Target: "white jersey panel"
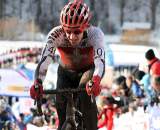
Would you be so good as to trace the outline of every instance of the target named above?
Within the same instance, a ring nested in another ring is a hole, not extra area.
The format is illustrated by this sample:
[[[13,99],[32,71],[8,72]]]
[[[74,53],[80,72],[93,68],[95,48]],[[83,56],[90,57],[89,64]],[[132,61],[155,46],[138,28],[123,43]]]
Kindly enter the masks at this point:
[[[105,57],[104,42],[104,35],[100,28],[96,27],[91,27],[90,29],[89,27],[88,34],[89,44],[91,44],[94,48],[95,53],[94,60],[95,68],[94,75],[99,75],[101,77],[103,76],[105,69],[104,71],[105,67]]]

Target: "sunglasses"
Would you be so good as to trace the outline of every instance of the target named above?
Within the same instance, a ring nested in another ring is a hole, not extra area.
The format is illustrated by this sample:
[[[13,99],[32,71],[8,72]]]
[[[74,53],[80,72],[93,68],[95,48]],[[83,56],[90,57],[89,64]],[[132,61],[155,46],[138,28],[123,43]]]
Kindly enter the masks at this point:
[[[65,30],[66,33],[69,34],[74,33],[72,34],[78,35],[82,33],[84,31],[79,30],[75,30],[73,31],[69,30]]]

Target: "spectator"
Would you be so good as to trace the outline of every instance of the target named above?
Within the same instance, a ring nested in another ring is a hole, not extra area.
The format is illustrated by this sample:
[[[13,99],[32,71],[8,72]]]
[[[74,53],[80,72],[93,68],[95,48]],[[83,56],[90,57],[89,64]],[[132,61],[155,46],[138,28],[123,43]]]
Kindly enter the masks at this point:
[[[117,86],[117,90],[119,90],[116,92],[120,92],[123,96],[129,97],[133,94],[132,93],[130,89],[127,85],[126,81],[126,77],[124,76],[119,76],[119,77],[115,79],[114,84],[115,85]]]
[[[113,107],[115,106],[111,103],[112,104],[107,104],[103,106],[102,111],[99,113],[98,118],[98,127],[99,129],[105,127],[108,129],[106,130],[112,130],[114,125],[114,118],[113,120],[114,115],[117,110],[117,109]],[[103,114],[105,118],[103,121],[101,121],[102,117]]]
[[[144,96],[144,90],[145,92],[144,88],[145,90],[143,83],[141,83],[142,78],[145,76],[145,72],[140,70],[137,70],[134,75],[135,81],[138,85],[139,87],[138,93],[139,91],[138,96],[138,97],[143,98]]]
[[[114,92],[113,93],[112,95],[115,97],[120,97],[120,102],[119,102],[121,105],[120,104],[122,112],[127,112],[128,110],[129,103],[131,102],[133,98],[132,99],[132,94],[131,89],[127,86],[126,81],[126,77],[124,76],[120,76],[114,80],[113,84],[113,88],[112,88]]]
[[[26,128],[26,124],[24,123],[24,119],[25,115],[22,113],[19,114],[20,117],[20,121],[18,122],[19,130],[28,130]]]
[[[151,84],[154,90],[158,93],[160,92],[160,87],[159,83],[160,77],[160,61],[155,55],[153,50],[151,49],[147,51],[145,55],[146,58],[148,62],[149,69],[149,73],[151,76]]]
[[[135,80],[138,82],[142,79],[145,74],[145,72],[140,70],[137,70],[135,73]]]
[[[10,108],[10,107],[7,102],[4,98],[0,98],[0,130],[4,129],[2,128],[6,129],[4,128],[9,129],[14,129],[15,127],[16,121],[17,121]]]
[[[136,77],[128,76],[126,80],[127,84],[127,85],[131,90],[133,94],[134,97],[139,98],[143,97],[143,92],[140,86],[140,85],[135,78]]]
[[[148,65],[148,69],[150,74],[153,75],[155,72],[156,71],[159,69],[156,67],[160,66],[160,61],[155,55],[154,51],[151,49],[149,49],[145,54],[145,58],[147,59]]]
[[[159,96],[160,92],[160,75],[158,76],[152,76],[151,79],[151,84],[153,88]]]
[[[150,76],[147,72],[142,78],[140,81],[140,84],[143,85],[145,96],[149,97],[147,98],[149,99],[155,95],[155,93],[151,86],[150,80]]]
[[[151,75],[156,76],[160,76],[160,60],[158,60],[158,61],[154,63],[151,69]]]

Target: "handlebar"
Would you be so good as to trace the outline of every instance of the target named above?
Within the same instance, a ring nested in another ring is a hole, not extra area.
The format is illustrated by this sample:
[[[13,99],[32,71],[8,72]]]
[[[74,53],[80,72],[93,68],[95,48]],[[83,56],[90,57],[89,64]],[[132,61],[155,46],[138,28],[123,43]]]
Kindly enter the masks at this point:
[[[75,89],[67,88],[68,89],[64,88],[66,89],[62,89],[50,90],[44,90],[44,94],[54,94],[67,93],[76,93],[85,91],[85,88],[73,88]]]
[[[65,89],[67,88],[63,89],[59,89],[49,90],[45,90],[44,89],[43,94],[60,94],[73,93],[84,92],[85,90],[85,88],[75,88],[73,89],[69,88]],[[42,116],[43,114],[41,107],[42,103],[42,99],[40,98],[41,99],[37,99],[36,98],[35,103],[37,106],[37,111],[39,116]]]

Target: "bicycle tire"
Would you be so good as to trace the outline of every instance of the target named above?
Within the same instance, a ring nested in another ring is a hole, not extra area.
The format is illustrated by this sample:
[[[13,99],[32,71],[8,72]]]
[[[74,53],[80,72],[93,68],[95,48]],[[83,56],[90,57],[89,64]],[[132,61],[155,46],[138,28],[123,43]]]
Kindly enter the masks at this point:
[[[77,130],[73,128],[72,124],[68,122],[64,122],[63,126],[62,126],[61,130]]]
[[[65,89],[61,89],[49,90],[44,90],[44,92],[42,93],[47,94],[54,94],[67,93],[76,93],[85,91],[85,88],[78,88],[74,89],[69,88]]]
[[[69,94],[73,93],[71,94],[76,93],[85,92],[86,91],[85,88],[73,88],[75,89],[71,88],[66,88],[68,89],[59,89],[45,90],[42,92],[45,94],[64,94],[62,93],[66,94],[64,93],[71,93]],[[76,126],[71,123],[72,122],[65,121],[63,125],[62,126],[61,130],[77,130]],[[39,110],[38,108],[39,112],[41,112],[41,106],[40,108],[41,104],[40,100],[38,104],[39,106]],[[85,129],[77,129],[79,130],[83,130]],[[80,127],[82,128],[82,126]]]

